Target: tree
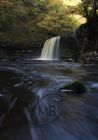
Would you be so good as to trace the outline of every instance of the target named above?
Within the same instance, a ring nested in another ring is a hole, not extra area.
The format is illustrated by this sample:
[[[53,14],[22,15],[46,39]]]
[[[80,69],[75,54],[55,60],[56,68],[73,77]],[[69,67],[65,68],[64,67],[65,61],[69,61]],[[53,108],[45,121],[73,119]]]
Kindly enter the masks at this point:
[[[87,20],[89,23],[91,19],[94,19],[95,20],[97,16],[98,2],[97,0],[83,0],[83,4],[82,2],[84,10],[84,15],[87,19]]]
[[[39,42],[39,43],[43,42],[48,38],[53,36],[54,35],[65,35],[70,34],[76,29],[78,24],[75,21],[74,13],[76,13],[77,12],[75,8],[75,6],[71,6],[71,7],[63,3],[62,0],[9,0],[9,2],[2,3],[0,6],[0,33],[2,37],[2,39],[0,38],[1,39],[0,42],[7,41],[12,42],[29,43],[27,44],[32,43]],[[68,1],[70,0],[65,0]]]

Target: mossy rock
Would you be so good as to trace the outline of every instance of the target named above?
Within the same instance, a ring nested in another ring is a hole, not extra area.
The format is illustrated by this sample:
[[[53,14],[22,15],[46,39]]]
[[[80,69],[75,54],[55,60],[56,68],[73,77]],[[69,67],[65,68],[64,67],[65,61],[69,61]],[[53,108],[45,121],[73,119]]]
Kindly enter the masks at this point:
[[[86,92],[86,88],[84,84],[82,82],[78,81],[74,81],[73,83],[64,85],[60,90],[69,90],[70,92],[77,93],[82,93]]]

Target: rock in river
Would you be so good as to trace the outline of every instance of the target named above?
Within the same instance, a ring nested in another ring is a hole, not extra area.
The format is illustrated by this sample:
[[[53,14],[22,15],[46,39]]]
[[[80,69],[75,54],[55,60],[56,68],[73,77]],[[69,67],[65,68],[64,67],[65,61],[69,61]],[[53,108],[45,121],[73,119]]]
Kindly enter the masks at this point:
[[[67,84],[66,84],[61,88],[59,89],[63,91],[63,90],[68,91],[74,93],[82,93],[86,92],[86,88],[84,84],[82,82],[78,81],[74,81],[73,83]]]

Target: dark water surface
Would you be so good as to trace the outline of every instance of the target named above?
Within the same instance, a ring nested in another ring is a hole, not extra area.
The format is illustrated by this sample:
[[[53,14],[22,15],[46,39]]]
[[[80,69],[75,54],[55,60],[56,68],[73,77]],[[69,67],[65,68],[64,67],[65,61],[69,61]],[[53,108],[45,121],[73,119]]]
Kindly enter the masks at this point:
[[[8,54],[8,58],[2,59],[0,61],[0,140],[60,140],[98,140],[98,65],[92,64],[85,65],[81,65],[77,63],[69,63],[62,60],[58,61],[47,61],[33,60],[32,53],[30,52],[27,53]],[[65,83],[69,83],[75,80],[79,80],[83,82],[87,88],[87,92],[81,95],[67,93],[63,91],[57,90],[65,84]],[[51,117],[51,115],[39,116],[38,107],[45,107],[51,105],[49,104],[55,105],[57,114]]]

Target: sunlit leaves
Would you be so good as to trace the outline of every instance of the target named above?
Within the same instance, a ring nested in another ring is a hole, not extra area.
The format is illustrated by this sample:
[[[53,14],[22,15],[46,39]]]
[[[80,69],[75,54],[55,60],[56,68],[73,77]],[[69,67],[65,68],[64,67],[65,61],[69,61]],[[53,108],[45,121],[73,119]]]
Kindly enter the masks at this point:
[[[19,42],[29,42],[27,43],[42,41],[49,37],[48,34],[62,35],[75,30],[75,29],[78,25],[75,18],[74,14],[79,14],[79,8],[75,6],[70,6],[66,5],[61,1],[63,0],[10,0],[10,3],[5,5],[2,5],[2,8],[0,14],[2,14],[1,18],[0,19],[0,27],[2,30],[2,34],[6,35],[6,39],[7,38],[9,37],[14,43],[14,41]],[[70,0],[65,0],[68,1]]]

